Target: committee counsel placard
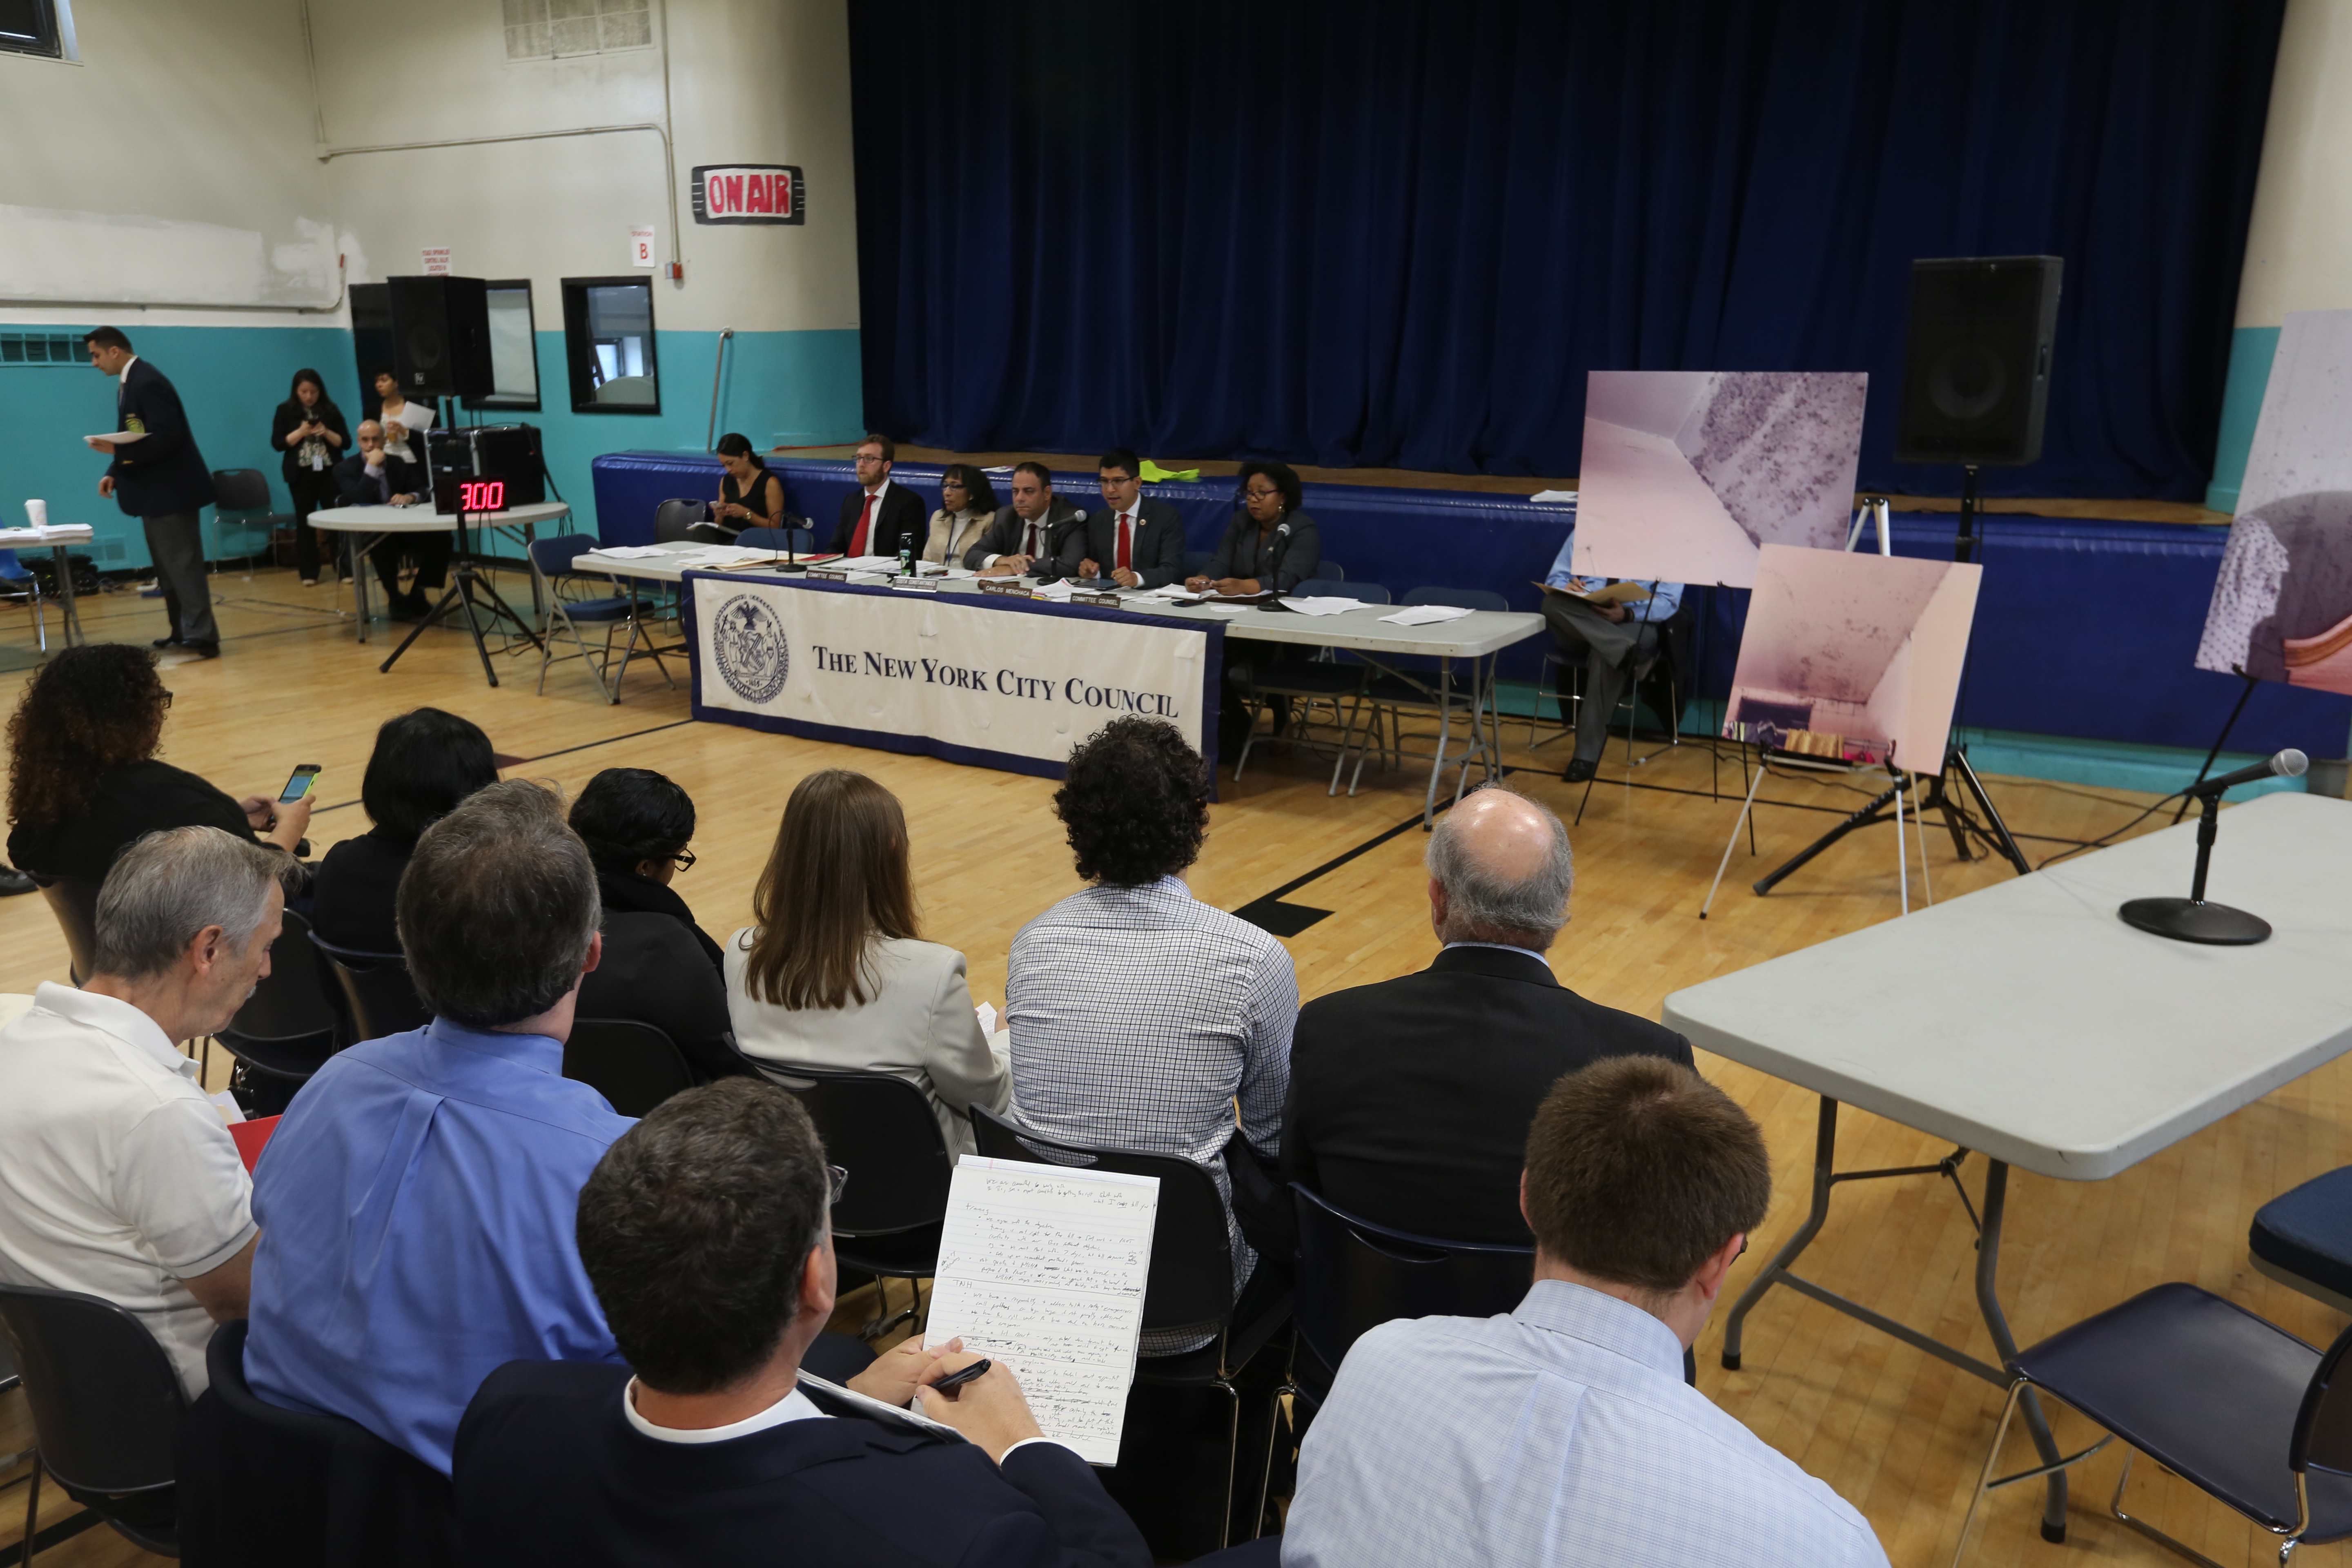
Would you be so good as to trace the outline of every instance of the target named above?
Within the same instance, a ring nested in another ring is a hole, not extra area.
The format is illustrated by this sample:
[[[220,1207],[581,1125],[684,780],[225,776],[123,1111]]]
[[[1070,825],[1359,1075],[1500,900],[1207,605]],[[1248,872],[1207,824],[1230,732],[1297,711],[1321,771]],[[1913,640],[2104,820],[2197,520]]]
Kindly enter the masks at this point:
[[[850,585],[766,584],[712,573],[686,576],[694,627],[695,717],[1056,776],[1073,747],[1114,717],[1138,713],[1173,723],[1196,750],[1212,742],[1223,627],[989,597],[904,593]]]

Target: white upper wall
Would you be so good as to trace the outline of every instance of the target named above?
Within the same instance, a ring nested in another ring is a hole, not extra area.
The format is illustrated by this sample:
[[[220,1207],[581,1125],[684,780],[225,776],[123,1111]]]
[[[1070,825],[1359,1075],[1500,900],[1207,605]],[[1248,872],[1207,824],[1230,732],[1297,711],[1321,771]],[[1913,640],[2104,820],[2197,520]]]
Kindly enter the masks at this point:
[[[660,258],[683,257],[685,279],[657,286],[657,321],[663,329],[748,331],[856,328],[858,316],[846,11],[839,0],[650,0],[654,47],[605,56],[508,63],[501,0],[82,0],[74,12],[82,64],[1,55],[0,321],[85,323],[93,301],[280,307],[278,310],[103,311],[127,324],[313,324],[347,318],[284,310],[335,300],[335,255],[348,252],[352,282],[420,270],[419,249],[446,245],[461,275],[532,279],[540,329],[561,329],[560,278],[628,273],[628,229],[654,225]],[[698,163],[797,163],[812,194],[804,226],[695,226],[689,172]],[[325,150],[663,121],[666,20],[677,199],[671,211],[660,137],[644,131],[431,150],[318,156]],[[315,100],[303,43],[306,10],[319,84]]]
[[[2289,0],[2269,105],[2261,167],[2235,319],[2239,327],[2278,327],[2288,311],[2352,308],[2352,0]]]
[[[202,0],[201,4],[127,5],[87,0],[74,10],[81,63],[0,54],[0,314],[14,321],[89,321],[89,308],[26,309],[27,301],[184,301],[205,304],[320,305],[335,300],[333,216],[327,170],[314,159],[315,131],[298,0]],[[216,324],[243,319],[194,311],[172,320]],[[314,325],[327,317],[284,317]]]

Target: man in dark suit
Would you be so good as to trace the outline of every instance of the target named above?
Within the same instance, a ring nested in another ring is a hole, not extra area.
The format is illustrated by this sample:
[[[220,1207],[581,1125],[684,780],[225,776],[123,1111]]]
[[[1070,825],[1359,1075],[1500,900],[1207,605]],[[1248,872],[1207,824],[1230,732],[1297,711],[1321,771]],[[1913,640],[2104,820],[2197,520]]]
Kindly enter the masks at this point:
[[[457,1433],[453,1480],[468,1563],[492,1567],[791,1561],[798,1568],[870,1568],[871,1564],[1149,1565],[1144,1540],[1075,1452],[1044,1438],[1011,1373],[1000,1364],[947,1395],[929,1385],[981,1358],[909,1340],[840,1386],[810,1375],[802,1362],[834,1309],[835,1269],[827,1221],[834,1180],[812,1123],[795,1098],[761,1079],[736,1079],[675,1095],[612,1145],[581,1192],[576,1223],[580,1257],[628,1369],[590,1363],[510,1362],[484,1381]]]
[[[869,434],[856,448],[855,462],[859,488],[842,500],[833,549],[842,554],[895,556],[904,551],[919,554],[929,529],[928,512],[916,492],[895,484],[889,477],[895,459],[895,444],[887,437]]]
[[[1083,511],[1054,492],[1050,470],[1035,460],[1016,464],[1010,482],[1011,503],[994,513],[978,542],[965,553],[963,565],[988,577],[1034,574],[1050,577],[1076,574],[1084,552]]]
[[[371,552],[385,596],[389,614],[396,620],[422,620],[446,584],[452,546],[448,533],[428,532],[386,536]],[[430,500],[426,481],[416,467],[388,449],[383,430],[379,421],[362,421],[355,435],[358,450],[340,461],[331,472],[342,506],[402,505]],[[404,594],[398,581],[400,559],[404,554],[416,564],[415,585]]]
[[[1164,501],[1140,499],[1140,461],[1132,450],[1116,447],[1099,458],[1099,482],[1105,506],[1087,520],[1086,553],[1079,574],[1090,578],[1107,574],[1125,587],[1158,588],[1183,577],[1185,540],[1182,519],[1175,507]]]
[[[183,647],[198,658],[218,658],[219,636],[210,602],[199,513],[216,498],[211,475],[194,442],[182,404],[171,382],[152,364],[139,358],[121,330],[100,326],[83,338],[93,366],[118,380],[116,430],[142,434],[140,440],[117,444],[97,440],[90,445],[113,459],[98,485],[100,497],[115,497],[123,513],[140,518],[172,626],[169,635],[155,641],[158,647]]]
[[[1301,1009],[1293,1038],[1291,1077],[1281,1145],[1282,1172],[1346,1212],[1383,1226],[1442,1239],[1528,1245],[1517,1194],[1526,1138],[1536,1110],[1557,1079],[1605,1057],[1646,1053],[1692,1066],[1689,1042],[1655,1023],[1593,1003],[1559,985],[1543,954],[1565,920],[1573,867],[1564,827],[1549,809],[1499,786],[1477,791],[1439,821],[1427,847],[1431,921],[1444,949],[1423,972],[1321,996]]]

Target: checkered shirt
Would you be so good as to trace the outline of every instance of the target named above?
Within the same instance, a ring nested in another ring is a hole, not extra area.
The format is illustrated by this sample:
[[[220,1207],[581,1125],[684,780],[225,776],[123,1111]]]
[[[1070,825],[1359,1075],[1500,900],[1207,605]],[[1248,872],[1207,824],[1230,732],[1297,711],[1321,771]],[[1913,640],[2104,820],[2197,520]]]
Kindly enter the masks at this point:
[[[1256,1261],[1230,1211],[1231,1189],[1222,1152],[1236,1126],[1261,1154],[1276,1155],[1298,999],[1288,952],[1265,931],[1195,900],[1179,877],[1136,888],[1093,887],[1068,897],[1026,924],[1012,943],[1007,990],[1013,1116],[1021,1124],[1067,1142],[1186,1157],[1208,1168],[1225,1201],[1237,1291]],[[1142,1353],[1162,1355],[1207,1342],[1196,1336],[1146,1333]]]
[[[1562,1280],[1539,1279],[1515,1313],[1484,1320],[1440,1317],[1389,1321],[1357,1339],[1307,1437],[1281,1553],[1284,1568],[1662,1568],[1734,1563],[1743,1568],[1886,1568],[1886,1555],[1859,1511],[1682,1381],[1682,1345],[1660,1320],[1622,1300]]]

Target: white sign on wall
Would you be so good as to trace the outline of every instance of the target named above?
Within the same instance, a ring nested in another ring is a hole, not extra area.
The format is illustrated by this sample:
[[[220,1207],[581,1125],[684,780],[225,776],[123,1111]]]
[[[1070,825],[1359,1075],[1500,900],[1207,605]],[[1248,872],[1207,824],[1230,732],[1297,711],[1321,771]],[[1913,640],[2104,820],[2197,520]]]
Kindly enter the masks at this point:
[[[1068,613],[1040,613],[973,596],[831,590],[690,574],[696,626],[694,686],[697,717],[723,718],[712,710],[868,733],[876,746],[942,754],[994,752],[1000,764],[1063,763],[1073,747],[1113,718],[1133,713],[1171,721],[1196,750],[1202,747],[1209,635],[1223,628]]]
[[[653,268],[656,265],[656,228],[651,226],[636,226],[630,228],[630,247],[631,265],[643,268]]]
[[[449,276],[453,271],[451,248],[445,247],[425,247],[421,249],[421,272],[426,276]]]

